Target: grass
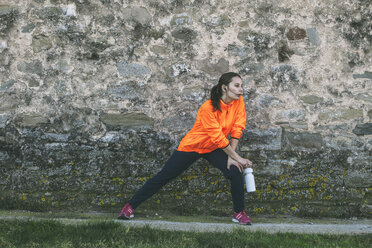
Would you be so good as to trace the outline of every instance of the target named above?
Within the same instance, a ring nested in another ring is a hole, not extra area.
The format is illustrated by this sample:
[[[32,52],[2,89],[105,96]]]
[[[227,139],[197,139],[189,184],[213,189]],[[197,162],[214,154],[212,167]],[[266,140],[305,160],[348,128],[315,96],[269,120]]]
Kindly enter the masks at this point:
[[[130,227],[115,222],[103,220],[91,220],[78,224],[64,224],[60,222],[52,220],[32,220],[10,219],[0,219],[0,247],[90,247],[98,247],[102,248],[111,247],[162,247],[166,248],[177,247],[208,247],[214,248],[223,247],[325,247],[356,247],[360,248],[365,247],[369,247],[372,242],[372,235],[325,235],[282,233],[272,234],[260,232],[249,232],[242,229],[237,229],[231,232],[221,233],[206,233],[175,231],[169,231],[154,229],[147,227]]]

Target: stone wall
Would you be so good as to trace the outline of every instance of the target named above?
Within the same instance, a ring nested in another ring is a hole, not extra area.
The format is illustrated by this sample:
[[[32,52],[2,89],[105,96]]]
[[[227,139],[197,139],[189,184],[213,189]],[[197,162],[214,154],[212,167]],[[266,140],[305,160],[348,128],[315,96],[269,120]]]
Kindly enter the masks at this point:
[[[369,1],[357,0],[302,1],[292,0],[277,1],[209,0],[2,0],[0,10],[0,207],[37,210],[59,209],[117,211],[145,181],[159,170],[187,131],[192,127],[199,106],[208,99],[210,90],[224,71],[237,71],[243,76],[245,101],[247,112],[247,127],[239,146],[240,153],[253,161],[258,192],[247,194],[247,211],[252,214],[287,214],[301,216],[372,216],[372,118],[371,7]],[[195,213],[232,214],[229,183],[218,171],[201,159],[184,174],[144,204],[140,209],[163,209],[184,214]]]

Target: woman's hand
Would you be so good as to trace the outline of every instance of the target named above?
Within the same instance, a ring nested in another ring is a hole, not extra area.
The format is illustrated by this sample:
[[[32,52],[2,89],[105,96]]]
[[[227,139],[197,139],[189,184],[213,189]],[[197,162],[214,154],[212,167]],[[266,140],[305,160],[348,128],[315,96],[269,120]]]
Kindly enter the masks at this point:
[[[236,166],[239,170],[241,173],[243,170],[243,166],[235,160],[230,157],[228,157],[227,165],[227,169],[230,170],[231,165]]]
[[[225,148],[223,148],[223,151],[228,155],[227,168],[228,169],[230,169],[231,165],[232,165],[236,166],[239,170],[241,173],[243,169],[247,167],[252,167],[252,163],[250,160],[243,158],[236,153],[233,148],[229,145]]]
[[[227,169],[230,170],[231,165],[235,166],[240,170],[238,171],[242,172],[244,168],[251,167],[253,166],[252,162],[250,160],[242,158],[239,159],[239,162],[235,160],[230,157],[228,157],[227,165]]]
[[[245,167],[243,168],[252,167],[253,165],[253,164],[250,160],[242,158],[243,159],[239,162]]]

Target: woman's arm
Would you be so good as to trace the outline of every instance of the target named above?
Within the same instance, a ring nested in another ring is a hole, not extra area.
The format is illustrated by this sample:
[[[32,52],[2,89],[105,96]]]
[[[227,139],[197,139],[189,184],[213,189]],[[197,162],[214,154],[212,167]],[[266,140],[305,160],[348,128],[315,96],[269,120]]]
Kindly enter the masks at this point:
[[[235,138],[231,138],[230,143],[231,146],[234,151],[235,151],[238,144],[239,140]]]
[[[236,167],[239,169],[240,173],[246,167],[252,167],[252,163],[250,160],[242,158],[235,152],[236,148],[238,144],[239,141],[240,140],[232,138],[234,139],[231,139],[230,144],[229,146],[222,150],[228,155],[227,168],[228,169],[230,169],[231,165],[237,166]],[[239,157],[242,159],[240,164],[238,158]],[[244,161],[246,163],[245,165],[241,163]],[[230,145],[231,149],[231,150],[228,148]]]
[[[246,167],[252,167],[252,163],[250,160],[243,158],[236,153],[235,151],[236,145],[237,147],[238,140],[236,140],[236,143],[234,142],[231,143],[234,144],[234,150],[232,146],[233,145],[229,145],[225,148],[223,150],[228,156],[228,160],[227,167],[229,170],[231,165],[232,165],[236,166],[239,170],[241,172]],[[235,161],[231,161],[231,159],[233,160]]]

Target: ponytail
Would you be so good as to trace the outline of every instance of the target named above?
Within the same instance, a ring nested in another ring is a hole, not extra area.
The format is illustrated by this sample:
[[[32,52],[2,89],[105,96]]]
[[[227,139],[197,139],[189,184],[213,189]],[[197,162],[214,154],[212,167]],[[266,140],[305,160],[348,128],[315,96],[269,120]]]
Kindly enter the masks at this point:
[[[211,92],[211,97],[210,97],[214,111],[218,111],[217,110],[221,111],[220,104],[220,100],[222,96],[222,85],[224,85],[228,86],[228,85],[231,81],[233,77],[237,77],[241,78],[242,77],[238,74],[233,72],[223,73],[219,80],[218,84],[212,87]]]

